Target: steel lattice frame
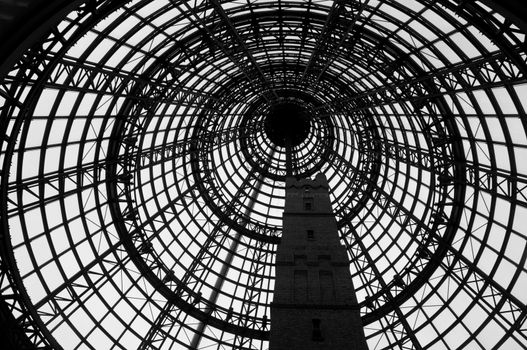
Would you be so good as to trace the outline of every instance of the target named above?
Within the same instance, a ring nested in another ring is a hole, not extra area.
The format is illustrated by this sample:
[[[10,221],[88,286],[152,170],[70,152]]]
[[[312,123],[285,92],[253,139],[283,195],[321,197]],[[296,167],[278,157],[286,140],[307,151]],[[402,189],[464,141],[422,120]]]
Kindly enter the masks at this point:
[[[326,173],[342,241],[346,245],[370,349],[527,349],[527,269],[527,218],[527,62],[525,34],[508,20],[479,1],[431,0],[268,1],[92,0],[80,5],[22,55],[0,84],[1,186],[0,314],[23,326],[23,333],[13,333],[21,347],[45,349],[267,348],[274,275],[274,254],[280,239],[285,176],[288,171],[303,177]],[[287,169],[286,148],[272,142],[263,127],[269,111],[280,102],[301,106],[310,114],[310,132],[303,143],[292,148],[292,169]]]

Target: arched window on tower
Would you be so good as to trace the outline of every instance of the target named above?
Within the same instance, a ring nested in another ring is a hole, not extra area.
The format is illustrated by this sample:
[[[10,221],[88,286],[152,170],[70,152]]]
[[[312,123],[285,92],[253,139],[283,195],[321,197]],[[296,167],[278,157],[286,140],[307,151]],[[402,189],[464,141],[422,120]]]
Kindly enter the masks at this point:
[[[312,211],[314,207],[314,200],[312,192],[311,194],[311,190],[310,186],[304,186],[303,189],[303,195],[302,193],[303,199],[303,209],[306,211]]]

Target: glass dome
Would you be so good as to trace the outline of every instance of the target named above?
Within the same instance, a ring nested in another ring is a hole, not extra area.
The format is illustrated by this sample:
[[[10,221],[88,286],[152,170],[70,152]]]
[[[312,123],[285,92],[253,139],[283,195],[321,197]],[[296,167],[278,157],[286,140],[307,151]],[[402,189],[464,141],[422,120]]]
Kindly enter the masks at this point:
[[[77,6],[10,66],[0,85],[1,145],[2,300],[36,349],[268,349],[270,304],[273,300],[275,251],[280,241],[286,174],[309,178],[320,172],[326,175],[342,244],[346,246],[369,349],[527,349],[526,303],[527,145],[527,66],[525,35],[514,23],[480,1],[377,0],[203,1],[156,0],[96,1]]]

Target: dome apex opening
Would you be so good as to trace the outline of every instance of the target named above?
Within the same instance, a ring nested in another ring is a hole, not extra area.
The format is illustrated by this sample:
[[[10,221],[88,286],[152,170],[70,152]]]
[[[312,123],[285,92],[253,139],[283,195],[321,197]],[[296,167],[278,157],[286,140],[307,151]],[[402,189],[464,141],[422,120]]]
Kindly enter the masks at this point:
[[[272,106],[267,117],[266,118],[264,126],[267,137],[276,145],[282,147],[286,147],[286,140],[289,140],[291,146],[297,146],[303,143],[309,135],[310,127],[310,121],[306,110],[301,106],[297,104],[288,102]]]

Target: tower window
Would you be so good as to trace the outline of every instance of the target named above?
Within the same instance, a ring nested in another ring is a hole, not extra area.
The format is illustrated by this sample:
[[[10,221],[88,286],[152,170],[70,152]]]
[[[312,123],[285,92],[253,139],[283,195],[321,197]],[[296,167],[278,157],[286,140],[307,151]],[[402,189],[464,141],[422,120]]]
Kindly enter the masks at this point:
[[[308,198],[304,198],[303,201],[304,210],[309,211],[311,211],[313,208],[313,198],[309,197]]]
[[[319,319],[312,319],[312,327],[313,325],[312,334],[312,340],[315,341],[320,342],[324,340],[321,329],[321,320]]]
[[[307,239],[311,241],[315,239],[314,235],[314,231],[312,230],[307,230]]]
[[[293,283],[294,287],[293,294],[293,299],[295,303],[299,304],[303,304],[307,302],[308,298],[308,277],[307,270],[295,270],[293,277],[294,279]]]
[[[319,271],[320,295],[320,300],[322,303],[331,304],[336,302],[335,283],[332,271]]]

